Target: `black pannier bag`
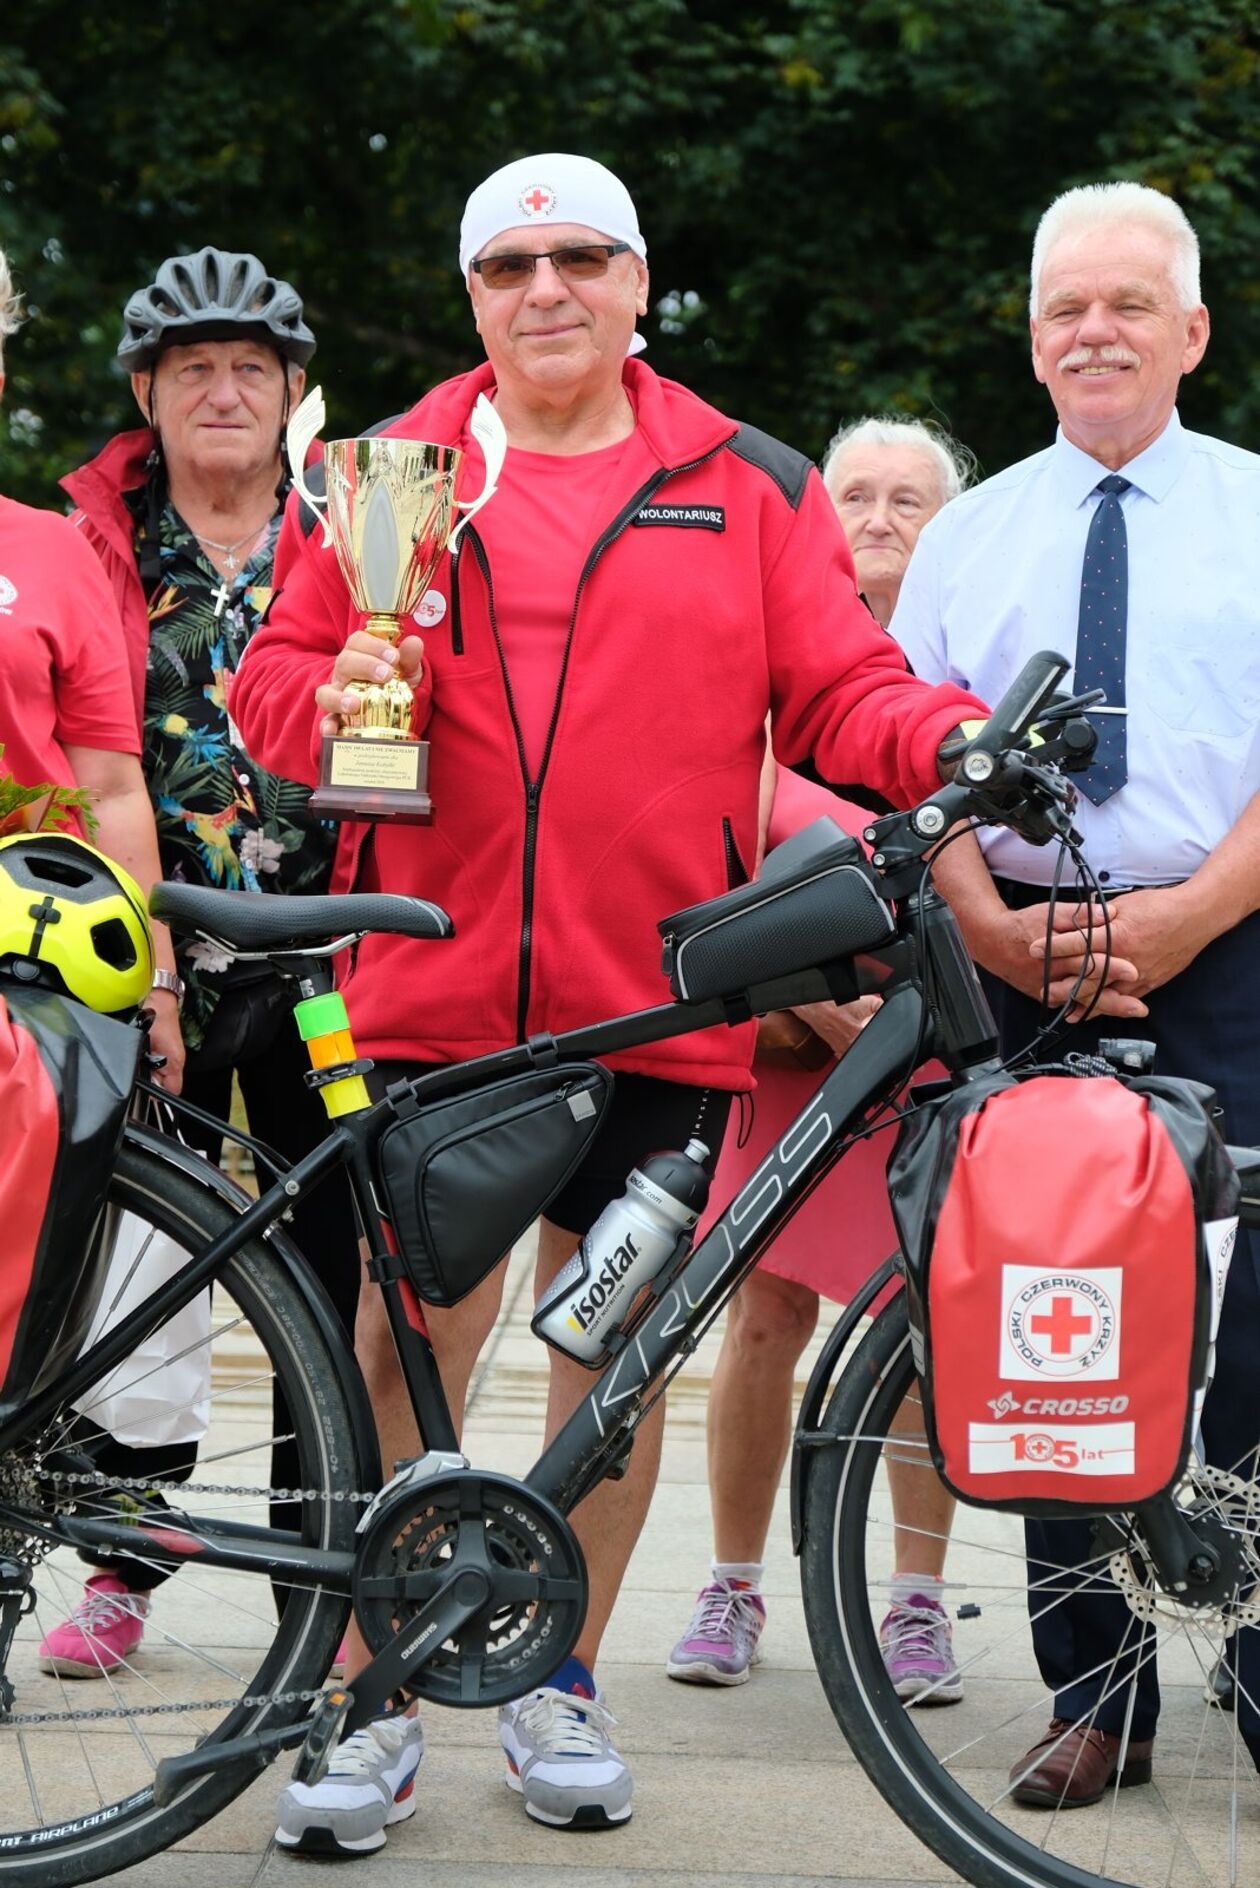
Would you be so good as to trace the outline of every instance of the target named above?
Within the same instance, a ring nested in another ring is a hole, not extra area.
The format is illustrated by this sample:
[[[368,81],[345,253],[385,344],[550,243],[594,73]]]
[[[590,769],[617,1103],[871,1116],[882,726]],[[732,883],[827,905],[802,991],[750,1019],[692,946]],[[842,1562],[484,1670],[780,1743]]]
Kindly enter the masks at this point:
[[[58,993],[5,981],[0,999],[0,1070],[3,1080],[5,1134],[0,1155],[0,1222],[5,1226],[5,1258],[0,1270],[0,1419],[7,1419],[76,1358],[88,1331],[103,1285],[109,1257],[99,1237],[103,1204],[125,1124],[144,1039],[139,1028],[88,1009]]]
[[[1213,1092],[1199,1083],[1163,1077],[1074,1076],[1033,1072],[1021,1079],[1003,1071],[929,1102],[903,1123],[889,1165],[889,1193],[906,1266],[911,1335],[933,1461],[949,1488],[973,1505],[1051,1516],[1134,1506],[1176,1486],[1191,1452],[1237,1226],[1239,1182],[1212,1118]]]
[[[895,923],[860,844],[826,816],[815,821],[766,855],[759,878],[729,893],[675,913],[657,924],[664,942],[663,969],[675,997],[688,1001],[737,996],[750,987],[887,944],[895,934]]]
[[[601,1127],[613,1087],[613,1076],[598,1063],[575,1063],[513,1076],[463,1095],[418,1104],[406,1083],[387,1091],[396,1117],[387,1121],[376,1145],[376,1171],[397,1246],[413,1286],[422,1299],[439,1307],[453,1305],[475,1288],[543,1211],[576,1170]]]

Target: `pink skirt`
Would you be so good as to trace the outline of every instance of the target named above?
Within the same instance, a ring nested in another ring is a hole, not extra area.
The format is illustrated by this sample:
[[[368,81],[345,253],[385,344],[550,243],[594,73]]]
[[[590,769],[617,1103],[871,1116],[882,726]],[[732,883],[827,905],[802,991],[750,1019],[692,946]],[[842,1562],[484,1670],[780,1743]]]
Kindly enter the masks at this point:
[[[802,1206],[761,1261],[761,1268],[844,1304],[898,1245],[886,1193],[885,1168],[897,1129],[892,1125],[854,1146]],[[701,1237],[717,1214],[745,1184],[824,1079],[827,1069],[811,1072],[754,1062],[757,1087],[752,1097],[753,1125],[744,1146],[739,1146],[741,1116],[746,1125],[748,1107],[735,1100],[712,1189],[713,1204],[698,1233]]]

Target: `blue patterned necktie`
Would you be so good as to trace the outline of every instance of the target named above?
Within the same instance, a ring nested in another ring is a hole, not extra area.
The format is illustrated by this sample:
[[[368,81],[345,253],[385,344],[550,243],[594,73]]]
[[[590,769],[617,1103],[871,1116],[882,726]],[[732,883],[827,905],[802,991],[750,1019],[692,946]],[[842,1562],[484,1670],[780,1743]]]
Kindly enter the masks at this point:
[[[1119,495],[1130,489],[1130,481],[1113,474],[1103,479],[1095,489],[1101,497],[1091,520],[1083,562],[1075,666],[1075,690],[1103,689],[1106,708],[1123,709],[1126,704],[1125,682],[1128,587],[1127,533]],[[1099,738],[1093,762],[1075,784],[1093,804],[1102,805],[1127,782],[1127,738],[1125,713],[1102,713],[1093,720]]]

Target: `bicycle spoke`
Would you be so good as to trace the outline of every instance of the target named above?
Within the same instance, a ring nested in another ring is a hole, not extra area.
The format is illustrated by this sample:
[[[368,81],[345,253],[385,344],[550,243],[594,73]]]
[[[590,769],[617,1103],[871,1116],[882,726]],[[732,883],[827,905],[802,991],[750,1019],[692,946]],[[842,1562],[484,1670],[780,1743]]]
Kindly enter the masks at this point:
[[[20,1732],[17,1739],[28,1790],[38,1823],[42,1827],[47,1826],[39,1796],[32,1767],[25,1732]]]
[[[910,1364],[903,1310],[877,1347],[878,1319],[839,1381],[822,1427],[829,1443],[809,1453],[803,1570],[811,1632],[827,1692],[863,1763],[902,1817],[927,1837],[966,1880],[1056,1888],[1122,1883],[1182,1888],[1234,1888],[1260,1879],[1260,1782],[1240,1725],[1258,1718],[1248,1682],[1238,1681],[1235,1714],[1219,1709],[1207,1691],[1217,1656],[1235,1660],[1234,1626],[1247,1617],[1260,1568],[1260,1493],[1252,1448],[1225,1468],[1192,1465],[1175,1499],[1192,1526],[1207,1521],[1227,1532],[1238,1570],[1200,1612],[1161,1588],[1132,1521],[1096,1538],[1087,1526],[1061,1536],[1053,1523],[1035,1537],[1032,1570],[1019,1516],[961,1505],[947,1522],[925,1444],[906,1434]],[[880,1650],[878,1594],[905,1568],[919,1568],[952,1642],[952,1657],[916,1676],[910,1703],[898,1700]],[[1118,1733],[1114,1770],[1092,1808],[1072,1804],[1069,1773],[1103,1760],[1082,1745],[1082,1734],[1101,1727]],[[1159,1667],[1164,1701],[1153,1782],[1124,1788],[1132,1744],[1143,1736],[1149,1674]],[[1078,1704],[1045,1742],[1059,1669],[1070,1670]],[[1043,1805],[1015,1800],[1021,1784],[1044,1763],[1062,1777]],[[1044,1679],[1034,1653],[1033,1630],[1047,1669]]]
[[[85,1399],[88,1415],[65,1406],[0,1463],[0,1524],[6,1547],[29,1567],[33,1608],[17,1624],[6,1672],[16,1691],[10,1716],[0,1719],[0,1755],[8,1756],[9,1792],[0,1795],[0,1866],[20,1856],[67,1883],[96,1879],[175,1842],[243,1786],[243,1772],[225,1771],[165,1809],[154,1805],[150,1786],[159,1762],[207,1740],[302,1718],[326,1681],[346,1601],[299,1568],[272,1581],[263,1554],[256,1567],[213,1565],[219,1544],[273,1533],[273,1511],[283,1497],[286,1540],[349,1555],[360,1505],[344,1497],[365,1487],[350,1409],[336,1363],[300,1292],[260,1240],[227,1259],[214,1291],[225,1307],[208,1334],[174,1346],[162,1363],[119,1364]],[[194,1255],[232,1226],[233,1209],[194,1177],[170,1173],[157,1157],[124,1142],[115,1183],[119,1205]],[[147,1406],[161,1407],[162,1370],[178,1363],[178,1399],[187,1440],[152,1451],[118,1443],[108,1434],[109,1394],[136,1387]],[[79,1557],[63,1534],[62,1511],[85,1523],[111,1523],[112,1541]],[[126,1591],[129,1573],[151,1587],[143,1631],[111,1606]],[[170,1560],[141,1531],[165,1525],[186,1536],[193,1555]],[[277,1396],[290,1415],[279,1425],[272,1416]],[[190,1366],[206,1394],[189,1394]],[[237,1523],[239,1535],[218,1533],[221,1522]]]

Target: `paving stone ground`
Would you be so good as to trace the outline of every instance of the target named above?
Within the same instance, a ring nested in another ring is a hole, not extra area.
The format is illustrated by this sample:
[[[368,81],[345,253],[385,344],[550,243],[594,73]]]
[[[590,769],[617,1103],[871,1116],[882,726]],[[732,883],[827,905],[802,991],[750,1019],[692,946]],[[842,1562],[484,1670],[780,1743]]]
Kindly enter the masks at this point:
[[[493,1714],[428,1709],[417,1814],[353,1872],[374,1888],[544,1888],[571,1881],[583,1888],[823,1888],[951,1888],[948,1872],[882,1804],[839,1735],[813,1669],[789,1539],[786,1490],[780,1492],[768,1559],[765,1660],[745,1687],[714,1691],[669,1682],[662,1667],[707,1574],[710,1543],[703,1424],[718,1336],[714,1331],[671,1389],[662,1478],[605,1642],[599,1669],[636,1782],[635,1817],[619,1830],[571,1835],[534,1825],[505,1785]],[[1174,1633],[1159,1651],[1163,1704],[1155,1784],[1057,1822],[1052,1848],[1105,1878],[1168,1888],[1215,1888],[1260,1881],[1260,1779],[1239,1762],[1231,1718],[1204,1705],[1205,1664],[1194,1635]],[[954,1522],[949,1559],[959,1657],[970,1674],[964,1702],[916,1721],[980,1801],[1000,1801],[1010,1758],[1044,1731],[1047,1702],[1030,1653],[1021,1524],[1016,1517],[964,1509]],[[189,1564],[161,1590],[144,1649],[121,1689],[150,1703],[203,1699],[207,1670],[236,1674],[274,1630],[270,1602],[255,1581]],[[519,1252],[511,1268],[504,1315],[475,1381],[466,1441],[473,1461],[519,1475],[537,1458],[543,1423],[548,1354],[529,1332],[531,1254]],[[113,1879],[132,1888],[309,1888],[321,1869],[273,1849],[274,1800],[286,1777],[287,1759],[185,1844]],[[34,1757],[42,1819],[82,1810],[85,1787],[122,1795],[169,1746],[186,1747],[189,1719],[174,1734],[157,1718],[93,1738],[91,1784],[79,1774],[86,1759],[72,1736],[45,1730],[0,1779],[0,1812],[25,1811]],[[197,1476],[258,1479],[271,1432],[270,1394],[258,1377],[253,1336],[221,1302],[214,1419]],[[36,1643],[54,1621],[37,1613],[18,1628],[18,1673],[34,1707],[57,1702],[34,1668]],[[67,1548],[43,1563],[44,1606],[67,1607],[80,1595],[83,1569]],[[892,1516],[884,1489],[871,1512],[872,1581],[882,1589]],[[1019,1812],[1016,1825],[1034,1843],[1050,1830],[1038,1812]],[[803,1381],[821,1337],[802,1361]]]
[[[428,1710],[418,1814],[392,1832],[386,1850],[355,1866],[355,1879],[382,1888],[545,1888],[570,1879],[587,1888],[804,1888],[835,1881],[856,1888],[946,1888],[953,1878],[884,1807],[842,1743],[811,1666],[789,1537],[785,1487],[776,1512],[768,1580],[770,1616],[763,1663],[747,1686],[719,1692],[671,1683],[662,1661],[687,1620],[710,1553],[703,1431],[707,1385],[718,1342],[714,1332],[671,1392],[661,1484],[609,1632],[599,1675],[619,1719],[618,1742],[632,1762],[636,1784],[635,1815],[624,1829],[568,1835],[534,1825],[504,1784],[493,1714]],[[279,1854],[271,1845],[272,1804],[284,1777],[278,1765],[229,1810],[176,1850],[111,1879],[125,1888],[309,1888],[329,1870]],[[519,1254],[510,1274],[505,1313],[475,1388],[466,1438],[476,1462],[520,1473],[532,1463],[542,1431],[547,1352],[528,1330],[528,1255]]]

